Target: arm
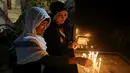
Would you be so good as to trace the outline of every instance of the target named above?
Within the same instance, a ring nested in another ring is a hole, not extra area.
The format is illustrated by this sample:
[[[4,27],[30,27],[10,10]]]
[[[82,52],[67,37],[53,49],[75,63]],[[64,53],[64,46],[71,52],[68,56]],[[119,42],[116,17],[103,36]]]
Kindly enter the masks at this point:
[[[69,58],[61,56],[45,56],[38,61],[46,66],[57,66],[61,65],[74,64],[80,64],[80,65],[88,67],[92,65],[92,61],[86,58],[77,57],[75,58],[76,57],[70,58]]]
[[[67,57],[59,56],[46,56],[42,57],[39,61],[41,63],[45,65],[46,66],[54,66],[65,65],[69,64],[68,58]]]
[[[45,65],[46,66],[56,66],[61,65],[74,64],[79,64],[83,66],[90,66],[92,63],[93,62],[87,59],[88,58],[76,57],[69,57],[69,58],[65,56],[50,56],[47,54],[43,56],[38,62],[39,62]],[[36,41],[35,42],[36,44]],[[39,48],[40,48],[40,47],[39,46]]]

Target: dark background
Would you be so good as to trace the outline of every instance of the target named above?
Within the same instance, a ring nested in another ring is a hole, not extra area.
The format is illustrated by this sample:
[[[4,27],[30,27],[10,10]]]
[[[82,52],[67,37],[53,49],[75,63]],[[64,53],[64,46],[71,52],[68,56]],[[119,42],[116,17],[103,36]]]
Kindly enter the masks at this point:
[[[130,40],[130,21],[129,23],[130,17],[130,10],[129,12],[130,5],[128,1],[124,0],[118,1],[120,0],[76,0],[75,3],[75,12],[72,13],[72,22],[73,24],[77,24],[79,26],[86,32],[90,32],[92,35],[92,41],[98,50],[109,51],[115,52],[119,52],[125,56],[130,59]]]

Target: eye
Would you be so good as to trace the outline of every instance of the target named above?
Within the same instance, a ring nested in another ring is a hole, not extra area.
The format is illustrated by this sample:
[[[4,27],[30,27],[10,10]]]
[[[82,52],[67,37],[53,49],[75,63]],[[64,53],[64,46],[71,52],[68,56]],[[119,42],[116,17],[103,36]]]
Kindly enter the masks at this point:
[[[43,26],[44,25],[47,23],[43,22]]]
[[[43,22],[41,24],[42,26],[46,26],[44,25],[47,23]]]
[[[67,13],[65,13],[64,16],[67,16]]]
[[[60,16],[62,16],[62,14],[57,15]]]

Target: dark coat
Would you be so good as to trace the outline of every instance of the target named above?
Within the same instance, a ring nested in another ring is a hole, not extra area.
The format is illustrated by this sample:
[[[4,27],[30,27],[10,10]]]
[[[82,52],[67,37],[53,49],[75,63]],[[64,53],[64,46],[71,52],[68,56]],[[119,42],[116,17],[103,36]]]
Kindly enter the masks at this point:
[[[54,22],[51,23],[49,27],[45,30],[44,36],[45,40],[47,43],[47,53],[48,51],[49,55],[56,56],[62,56],[66,54],[67,54],[68,48],[68,43],[69,45],[70,41],[74,40],[71,38],[73,37],[72,34],[72,27],[70,27],[70,24],[68,20],[67,19],[63,25],[64,33],[66,37],[65,39],[64,37],[64,43],[61,43],[60,40],[60,35],[61,35],[58,28],[56,23]]]
[[[64,43],[61,43],[60,40],[60,33],[58,29],[57,28],[56,23],[54,23],[52,22],[48,28],[46,30],[44,34],[44,37],[47,44],[47,53],[48,51],[49,55],[54,56],[60,56],[60,57],[65,59],[62,60],[67,60],[69,56],[70,57],[74,57],[74,53],[73,49],[69,49],[68,46],[68,45],[70,41],[70,37],[72,37],[72,34],[70,34],[70,27],[67,26],[69,24],[64,24],[65,26],[63,26],[64,30],[64,34],[66,35],[66,38],[64,38]],[[58,65],[58,62],[57,65],[58,66],[46,66],[43,73],[78,73],[76,63],[75,65],[65,64],[61,66]],[[66,58],[64,58],[65,56]]]
[[[56,26],[55,27],[55,23],[51,23],[50,25],[52,26],[48,26],[50,27],[45,31],[44,36],[45,40],[47,44],[47,51],[49,54],[50,55],[55,56],[59,56],[63,55],[63,51],[64,53],[66,49],[67,50],[68,47],[67,46],[68,42],[67,44],[67,38],[63,39],[65,40],[64,43],[61,43],[60,40],[60,33]]]

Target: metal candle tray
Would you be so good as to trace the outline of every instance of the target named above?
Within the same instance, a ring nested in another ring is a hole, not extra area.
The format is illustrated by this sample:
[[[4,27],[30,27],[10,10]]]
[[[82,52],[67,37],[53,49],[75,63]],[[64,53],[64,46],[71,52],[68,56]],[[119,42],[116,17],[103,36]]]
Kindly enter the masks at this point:
[[[102,59],[102,61],[100,71],[99,73],[125,73],[130,73],[130,60],[129,60],[125,57],[119,53],[115,52],[99,52],[98,58],[101,57]],[[77,64],[78,72],[79,73],[91,73],[93,72],[88,72],[82,67],[78,65]],[[81,57],[82,53],[88,53],[83,50],[82,51],[80,50],[81,51],[77,50],[75,52],[75,57]],[[98,73],[98,72],[95,71],[94,73]]]

